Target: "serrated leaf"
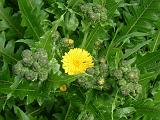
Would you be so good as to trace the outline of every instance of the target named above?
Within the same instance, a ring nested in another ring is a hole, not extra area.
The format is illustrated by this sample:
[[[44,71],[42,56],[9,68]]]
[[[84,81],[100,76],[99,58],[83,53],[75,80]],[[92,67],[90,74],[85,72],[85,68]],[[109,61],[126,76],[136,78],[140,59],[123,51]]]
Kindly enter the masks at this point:
[[[36,43],[36,48],[44,48],[47,52],[50,60],[53,56],[52,55],[52,46],[53,48],[52,41],[52,36],[56,31],[58,27],[58,25],[59,27],[64,18],[64,14],[62,15],[61,16],[58,20],[57,20],[53,22],[53,24],[52,28],[48,31],[41,37],[39,42]]]
[[[139,50],[140,48],[148,44],[149,44],[150,40],[146,41],[145,41],[136,45],[134,48],[130,49],[128,49],[126,50],[124,56],[123,54],[123,59],[124,59],[128,57]]]
[[[158,50],[157,52],[149,53],[143,56],[138,56],[136,61],[137,67],[141,70],[145,70],[151,72],[155,71],[159,71],[160,69],[159,70],[160,66],[159,68],[160,64],[159,62],[160,60],[160,53]]]
[[[4,7],[0,5],[0,19],[3,19],[9,27],[13,30],[16,35],[17,38],[18,36],[18,38],[23,36],[23,29],[20,25],[20,22],[17,22],[21,20],[20,19],[18,15],[11,16],[11,9],[9,8],[2,8]]]
[[[154,0],[140,0],[139,5],[139,6],[134,7],[130,7],[130,9],[129,9],[132,15],[133,16],[130,16],[128,20],[126,21],[128,21],[127,26],[126,25],[123,29],[123,34],[126,35],[134,31],[135,30],[142,31],[140,32],[145,32],[151,29],[152,29],[152,27],[148,28],[146,27],[151,26],[152,22],[150,21],[156,21],[158,20],[158,16],[157,18],[156,14],[159,13],[160,9],[159,10],[160,6],[160,1]]]
[[[42,27],[40,23],[40,20],[37,15],[40,15],[33,11],[37,8],[35,6],[31,6],[34,4],[30,4],[34,1],[30,0],[29,1],[27,0],[18,0],[18,4],[20,9],[21,15],[22,13],[23,21],[24,19],[23,24],[25,20],[26,25],[25,23],[25,25],[30,29],[32,35],[36,41],[39,41],[41,36],[42,36],[44,32],[43,31]]]
[[[3,56],[4,61],[8,63],[17,62],[17,60],[14,56],[14,50],[15,42],[13,41],[8,41],[7,45],[6,42],[5,34],[3,31],[0,35],[0,44],[1,42],[0,49],[0,56]]]

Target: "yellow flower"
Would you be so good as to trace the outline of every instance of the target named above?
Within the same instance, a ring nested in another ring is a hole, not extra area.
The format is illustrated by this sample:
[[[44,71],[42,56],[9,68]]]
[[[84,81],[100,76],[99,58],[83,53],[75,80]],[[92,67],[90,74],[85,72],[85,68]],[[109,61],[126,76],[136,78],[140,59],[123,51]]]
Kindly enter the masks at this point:
[[[83,73],[87,70],[86,69],[94,66],[93,62],[93,58],[92,57],[86,50],[78,48],[73,48],[75,49],[69,49],[71,50],[67,53],[65,53],[65,55],[61,58],[63,58],[62,60],[63,66],[62,66],[65,71],[65,73],[69,73],[67,74],[72,75]]]

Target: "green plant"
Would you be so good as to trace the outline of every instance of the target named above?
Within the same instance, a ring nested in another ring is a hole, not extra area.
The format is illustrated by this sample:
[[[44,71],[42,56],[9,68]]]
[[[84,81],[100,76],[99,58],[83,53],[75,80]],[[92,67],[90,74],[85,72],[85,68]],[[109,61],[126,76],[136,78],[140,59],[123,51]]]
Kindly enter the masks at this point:
[[[159,93],[160,87],[159,75],[160,67],[160,0],[68,0],[0,0],[0,120],[66,120],[155,120],[159,120],[160,116],[159,101],[160,95]],[[76,48],[80,48],[79,53],[75,53],[67,57],[68,52]],[[72,67],[72,75],[68,75],[70,68],[67,66]],[[76,74],[75,70],[80,70],[86,68]],[[67,59],[63,61],[65,55]],[[87,62],[91,65],[86,66]],[[86,56],[81,59],[83,55]]]

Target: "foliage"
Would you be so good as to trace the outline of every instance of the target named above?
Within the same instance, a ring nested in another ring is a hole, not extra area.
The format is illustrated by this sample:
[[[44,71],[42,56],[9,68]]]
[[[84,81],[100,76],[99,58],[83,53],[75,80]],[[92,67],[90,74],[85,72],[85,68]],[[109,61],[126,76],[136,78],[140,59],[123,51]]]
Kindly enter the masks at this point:
[[[0,120],[80,120],[159,120],[160,116],[160,80],[160,26],[160,0],[68,0],[0,0]],[[89,52],[92,57],[93,55],[94,66],[86,70],[85,73],[73,75],[66,74],[62,66],[62,58],[69,50],[74,48],[79,48],[84,49]]]

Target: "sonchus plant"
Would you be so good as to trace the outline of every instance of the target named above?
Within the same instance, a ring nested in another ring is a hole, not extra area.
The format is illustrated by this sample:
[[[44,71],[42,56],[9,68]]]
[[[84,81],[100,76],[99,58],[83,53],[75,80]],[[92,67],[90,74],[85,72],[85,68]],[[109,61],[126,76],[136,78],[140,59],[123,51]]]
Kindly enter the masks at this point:
[[[160,0],[0,0],[0,120],[160,120],[160,38]]]

